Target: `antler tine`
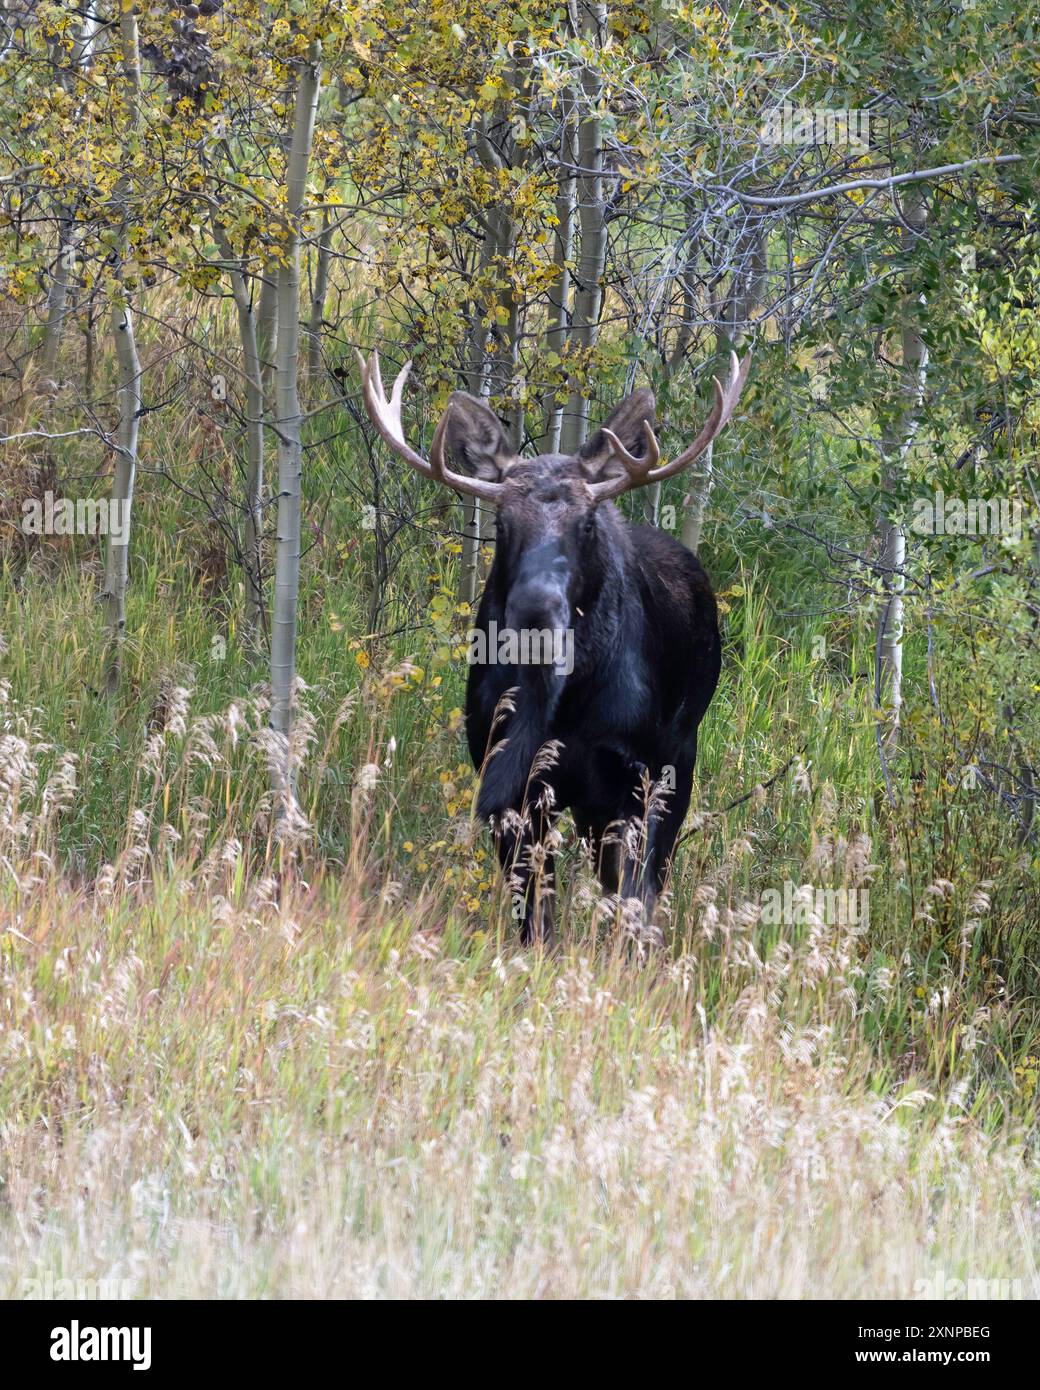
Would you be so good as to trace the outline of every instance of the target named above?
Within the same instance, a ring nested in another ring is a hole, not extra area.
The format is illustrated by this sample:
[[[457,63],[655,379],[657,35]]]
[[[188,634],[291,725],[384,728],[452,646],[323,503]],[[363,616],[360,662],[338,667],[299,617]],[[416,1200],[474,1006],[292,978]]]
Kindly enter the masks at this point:
[[[367,365],[360,351],[356,351],[360,374],[364,404],[371,421],[385,441],[417,471],[426,477],[433,478],[460,493],[471,495],[489,501],[494,501],[500,496],[502,484],[455,473],[444,464],[444,448],[447,425],[451,410],[450,404],[441,417],[434,435],[429,463],[405,442],[401,416],[403,393],[412,365],[411,361],[405,364],[394,383],[388,401],[383,384],[378,354],[373,352]]]
[[[604,427],[603,432],[609,442],[613,455],[622,463],[629,474],[635,479],[639,479],[656,466],[660,459],[660,447],[654,431],[648,420],[643,420],[643,427],[647,445],[646,456],[638,457],[631,454],[612,430]]]
[[[437,480],[452,486],[451,479],[456,476],[447,467],[445,461],[445,440],[448,423],[452,412],[452,405],[450,401],[438,423],[432,440],[430,456],[430,465],[432,474]]]
[[[738,359],[737,353],[731,350],[730,355],[731,362],[729,380],[725,391],[726,399],[726,405],[720,429],[728,422],[737,403],[748,375],[751,359],[750,353],[746,355],[743,364]]]
[[[398,376],[392,389],[390,401],[390,408],[393,413],[396,425],[400,428],[403,391],[412,368],[412,363],[410,359],[404,366]],[[378,357],[376,358],[376,367],[379,371]]]
[[[436,428],[431,446],[430,464],[432,475],[439,481],[457,491],[491,502],[498,501],[504,489],[503,484],[456,473],[447,466],[445,460],[445,440],[453,406],[450,400]]]
[[[445,460],[445,444],[447,430],[454,404],[450,400],[439,421],[431,444],[430,467],[434,478],[457,491],[465,493],[490,501],[498,500],[503,490],[503,485],[489,480],[484,480],[456,473],[447,466]]]
[[[401,395],[411,367],[410,361],[401,371],[392,389],[390,401],[387,400],[382,380],[378,355],[373,352],[367,364],[360,352],[356,351],[361,379],[363,400],[370,419],[384,440],[414,468],[425,476],[432,476],[428,464],[405,442],[401,420]]]
[[[740,364],[735,352],[731,352],[731,370],[725,389],[716,375],[712,377],[715,399],[711,413],[693,443],[672,462],[655,468],[650,461],[632,460],[638,466],[633,470],[623,453],[618,455],[626,468],[626,474],[590,486],[595,500],[605,500],[618,496],[634,487],[657,483],[675,475],[687,467],[718,435],[727,424],[739,399],[748,375],[751,359],[750,352]],[[616,453],[621,442],[611,439],[612,450]]]

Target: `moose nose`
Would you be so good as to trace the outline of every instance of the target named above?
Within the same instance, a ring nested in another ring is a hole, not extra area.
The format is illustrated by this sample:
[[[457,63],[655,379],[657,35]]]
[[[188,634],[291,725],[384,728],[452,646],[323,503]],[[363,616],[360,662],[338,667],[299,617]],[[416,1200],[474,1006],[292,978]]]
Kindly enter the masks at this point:
[[[507,626],[518,631],[526,630],[563,629],[568,626],[568,608],[565,589],[561,584],[543,579],[538,579],[516,587],[510,595],[506,613]]]

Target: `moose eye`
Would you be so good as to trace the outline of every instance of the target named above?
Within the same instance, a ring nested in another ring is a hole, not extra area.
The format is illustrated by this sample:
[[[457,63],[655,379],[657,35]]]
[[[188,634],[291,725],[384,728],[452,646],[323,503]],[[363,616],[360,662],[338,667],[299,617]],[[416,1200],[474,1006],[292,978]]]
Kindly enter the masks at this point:
[[[584,522],[583,531],[585,535],[591,535],[595,529],[596,525],[596,522],[594,513],[590,513],[586,518]]]

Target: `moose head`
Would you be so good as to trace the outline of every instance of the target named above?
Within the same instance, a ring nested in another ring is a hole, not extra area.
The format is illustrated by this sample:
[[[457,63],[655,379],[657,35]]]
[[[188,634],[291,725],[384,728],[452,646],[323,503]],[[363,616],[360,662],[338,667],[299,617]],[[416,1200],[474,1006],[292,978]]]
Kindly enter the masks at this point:
[[[695,440],[673,460],[664,464],[654,428],[655,401],[651,390],[638,389],[618,405],[601,428],[573,455],[550,453],[522,459],[511,446],[497,416],[484,404],[463,391],[452,394],[434,433],[428,462],[406,443],[401,422],[402,395],[412,364],[406,363],[387,398],[376,354],[366,363],[358,353],[364,401],[371,420],[386,442],[418,472],[464,494],[494,504],[500,568],[509,578],[506,622],[514,629],[568,628],[576,611],[583,609],[606,577],[605,551],[616,541],[617,514],[604,504],[631,490],[664,481],[688,468],[726,426],[741,394],[750,365],[750,354],[741,362],[731,353],[731,374],[725,387],[714,377],[715,405]],[[466,471],[455,471],[447,462],[448,456]]]

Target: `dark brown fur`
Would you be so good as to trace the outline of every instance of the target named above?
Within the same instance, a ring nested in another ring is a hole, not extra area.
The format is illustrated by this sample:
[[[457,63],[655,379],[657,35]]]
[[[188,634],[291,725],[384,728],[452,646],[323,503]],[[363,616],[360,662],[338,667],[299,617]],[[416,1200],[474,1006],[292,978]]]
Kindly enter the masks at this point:
[[[471,397],[457,394],[453,399],[448,448],[464,470],[505,484],[498,506],[495,558],[478,611],[475,628],[490,641],[493,632],[543,630],[571,633],[572,671],[550,665],[490,662],[471,665],[467,693],[467,732],[473,764],[483,773],[477,813],[491,825],[503,869],[509,875],[524,940],[551,934],[554,860],[546,839],[562,809],[569,808],[592,848],[605,891],[640,900],[645,916],[652,913],[690,797],[699,725],[717,684],[721,660],[716,608],[710,582],[695,556],[659,529],[629,525],[610,501],[595,503],[588,486],[618,468],[599,430],[576,456],[548,455],[517,461],[493,412]],[[634,455],[643,445],[643,421],[653,419],[653,396],[641,390],[621,404],[606,423]],[[491,728],[506,695],[512,708]]]

